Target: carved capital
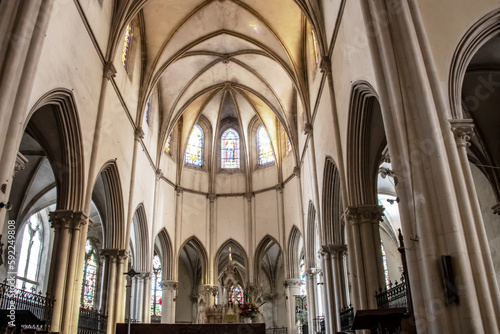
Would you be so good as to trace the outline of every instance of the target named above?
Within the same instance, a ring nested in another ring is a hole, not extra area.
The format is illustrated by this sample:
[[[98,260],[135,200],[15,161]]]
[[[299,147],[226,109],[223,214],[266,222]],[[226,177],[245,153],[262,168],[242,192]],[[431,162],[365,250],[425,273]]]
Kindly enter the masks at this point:
[[[18,151],[17,154],[14,168],[13,177],[14,178],[17,172],[18,172],[25,169],[25,165],[28,161],[28,159],[22,154]]]
[[[144,137],[144,130],[143,132],[142,128],[138,127],[135,129],[134,136],[135,140],[138,141],[142,140]]]
[[[112,62],[108,62],[104,65],[103,76],[103,77],[108,78],[106,79],[110,80],[116,76],[116,70]]]
[[[347,208],[345,215],[350,222],[355,224],[358,223],[377,223],[383,220],[383,215],[384,207],[379,205],[359,205],[361,206],[351,207],[353,206]]]
[[[300,288],[303,283],[301,279],[297,278],[288,278],[290,279],[285,279],[283,283],[286,289],[287,288]]]
[[[451,129],[454,134],[456,142],[458,147],[470,147],[470,140],[474,134],[474,125],[472,119],[454,119],[449,121],[451,125]]]
[[[492,207],[493,213],[499,215],[500,215],[500,202],[498,203]]]
[[[346,251],[347,253],[347,246],[343,244],[332,244],[325,246],[328,247],[331,254],[334,255],[343,255]]]
[[[80,230],[81,226],[87,224],[88,218],[84,213],[79,211],[77,212],[70,210],[57,210],[49,213],[49,220],[52,228],[59,229],[63,229],[61,228],[67,229]]]
[[[160,283],[160,284],[163,289],[166,290],[172,291],[177,290],[178,286],[178,282],[177,281],[169,280],[165,280]]]
[[[323,73],[330,73],[331,71],[331,62],[329,57],[325,56],[323,57],[322,58],[320,64],[320,71]]]
[[[217,197],[217,195],[215,194],[208,194],[207,197],[208,198],[210,203],[214,203],[216,201]]]

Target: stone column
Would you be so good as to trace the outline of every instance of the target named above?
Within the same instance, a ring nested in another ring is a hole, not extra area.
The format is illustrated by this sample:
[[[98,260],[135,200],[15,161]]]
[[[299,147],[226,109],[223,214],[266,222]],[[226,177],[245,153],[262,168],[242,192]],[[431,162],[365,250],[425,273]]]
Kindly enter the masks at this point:
[[[308,314],[309,332],[314,334],[314,320],[318,315],[318,303],[317,299],[323,296],[318,296],[317,281],[318,283],[317,276],[323,271],[318,268],[311,268],[306,271],[306,277],[307,299]]]
[[[137,317],[138,311],[138,307],[139,303],[137,299],[138,291],[138,278],[139,277],[135,276],[134,277],[126,278],[131,281],[130,294],[129,299],[130,297],[130,308],[128,314],[125,315],[125,318],[128,318],[132,320],[139,318]]]
[[[344,263],[343,255],[346,251],[346,245],[329,245],[329,248],[331,256],[331,263],[333,275],[333,296],[334,306],[332,311],[334,312],[333,315],[335,326],[332,330],[333,332],[341,330],[340,315],[340,309],[347,305],[345,298],[346,292],[346,288],[344,277],[343,263]]]
[[[146,273],[145,275],[144,273],[144,280],[143,301],[143,314],[142,318],[144,323],[150,323],[151,321],[151,294],[152,296],[151,289],[151,278],[150,273]]]
[[[178,281],[166,280],[161,282],[162,290],[162,302],[161,323],[175,323],[175,307],[176,291],[178,287]]]
[[[355,207],[349,207],[347,210],[347,218],[349,226],[353,231],[354,241],[354,248],[356,251],[356,258],[358,281],[357,287],[359,290],[359,305],[355,305],[356,309],[362,309],[364,308],[373,309],[377,308],[375,293],[381,287],[385,286],[381,250],[379,224],[382,218],[384,207],[377,205],[362,205]]]
[[[463,194],[461,200],[464,204],[461,209],[467,214],[462,214],[463,219],[464,232],[474,277],[474,282],[481,311],[481,316],[486,324],[487,328],[498,328],[499,324],[497,320],[500,314],[500,295],[491,253],[475,186],[471,171],[466,148],[470,146],[470,140],[474,133],[474,127],[473,120],[469,119],[463,119],[459,120],[450,120],[451,126],[456,142],[465,182],[457,182],[457,187],[466,187],[459,193]]]
[[[287,321],[288,333],[293,334],[297,334],[297,325],[295,319],[295,296],[300,295],[300,288],[302,284],[301,279],[297,278],[289,278],[284,281],[286,306],[287,314]]]
[[[74,289],[75,288],[73,282],[77,268],[76,269],[79,238],[79,230],[81,225],[86,223],[86,216],[81,212],[76,212],[69,210],[59,210],[49,213],[51,225],[55,230],[55,232],[48,288],[48,293],[56,298],[54,305],[52,321],[52,328],[60,332],[72,324],[72,314],[73,305],[72,301]]]
[[[102,249],[100,253],[103,258],[105,268],[107,268],[103,280],[106,287],[103,291],[103,297],[101,301],[101,307],[108,315],[107,333],[111,334],[115,333],[116,322],[124,322],[125,305],[124,294],[121,290],[124,281],[123,268],[123,261],[127,258],[125,250],[119,249]]]
[[[137,302],[136,311],[135,315],[134,316],[137,321],[142,322],[143,322],[143,318],[144,302],[143,304],[144,296],[144,279],[143,275],[138,275],[137,278],[136,290],[136,294],[135,298]]]

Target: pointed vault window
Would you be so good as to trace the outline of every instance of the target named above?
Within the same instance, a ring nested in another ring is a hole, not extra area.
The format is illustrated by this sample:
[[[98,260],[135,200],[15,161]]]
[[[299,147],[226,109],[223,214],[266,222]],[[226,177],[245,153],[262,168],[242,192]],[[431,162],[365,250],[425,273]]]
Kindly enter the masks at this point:
[[[186,151],[185,159],[186,163],[191,164],[202,167],[202,159],[203,137],[203,131],[199,125],[195,125],[189,139]]]
[[[223,133],[221,139],[221,168],[240,168],[240,156],[239,137],[238,133],[234,129],[230,128]]]

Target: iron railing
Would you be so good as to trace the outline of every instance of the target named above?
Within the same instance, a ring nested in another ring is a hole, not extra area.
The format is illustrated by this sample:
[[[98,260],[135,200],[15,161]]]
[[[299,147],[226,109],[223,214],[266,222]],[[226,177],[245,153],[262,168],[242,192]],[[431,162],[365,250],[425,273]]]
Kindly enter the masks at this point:
[[[340,311],[341,330],[345,332],[352,331],[352,325],[354,321],[354,310],[352,306],[348,307],[347,307]]]
[[[78,326],[78,334],[105,334],[107,329],[107,323],[108,317],[105,313],[89,308],[80,307],[80,312]]]
[[[287,334],[287,327],[276,327],[272,328],[267,328],[266,330],[266,334]]]
[[[54,303],[55,299],[51,297],[42,295],[41,293],[29,292],[18,288],[5,282],[6,283],[0,283],[0,309],[5,310],[26,311],[32,315],[37,319],[37,321],[23,320],[22,326],[28,328],[50,330],[51,321]]]
[[[376,292],[377,305],[379,309],[404,308],[408,308],[407,293],[407,286],[405,281],[404,276],[401,277],[402,283],[395,282],[394,285],[391,281],[389,284],[389,289],[383,290],[380,288],[378,293]]]

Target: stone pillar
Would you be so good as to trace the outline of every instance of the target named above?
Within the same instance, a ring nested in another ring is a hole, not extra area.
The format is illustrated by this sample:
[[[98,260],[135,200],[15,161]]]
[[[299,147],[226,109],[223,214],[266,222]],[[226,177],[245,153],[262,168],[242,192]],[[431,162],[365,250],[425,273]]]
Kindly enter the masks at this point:
[[[356,287],[359,289],[359,305],[353,305],[358,309],[376,309],[377,307],[375,296],[375,292],[381,287],[385,286],[382,260],[379,225],[382,218],[384,207],[377,205],[361,205],[356,207],[349,207],[347,210],[347,218],[349,226],[353,231],[354,241],[354,248],[356,252],[356,257],[355,262],[357,266],[358,283]]]
[[[107,333],[114,334],[116,327],[116,322],[123,322],[125,310],[125,294],[119,290],[121,289],[124,281],[123,268],[123,263],[126,258],[126,254],[125,250],[119,249],[102,249],[100,254],[103,259],[106,270],[103,279],[106,287],[103,291],[103,297],[101,301],[101,307],[108,315]]]
[[[143,314],[142,319],[144,323],[150,323],[151,321],[151,294],[152,296],[151,289],[151,278],[150,273],[146,273],[144,276],[143,303],[142,301],[143,306]]]
[[[162,290],[162,302],[161,323],[175,323],[175,307],[176,291],[178,287],[178,281],[166,280],[161,282]]]
[[[311,268],[306,271],[306,279],[307,299],[308,313],[309,333],[314,333],[314,320],[318,315],[318,298],[322,298],[322,296],[318,296],[317,281],[318,283],[317,276],[322,273],[322,270],[318,268]]]
[[[297,334],[297,325],[295,319],[295,296],[300,295],[300,288],[302,284],[301,279],[297,278],[289,278],[284,281],[285,291],[285,295],[287,315],[287,321],[288,333],[293,334]]]
[[[322,246],[321,255],[323,264],[324,274],[324,280],[323,284],[324,292],[324,308],[325,324],[328,331],[335,332],[337,327],[336,315],[338,312],[338,305],[335,298],[335,290],[334,277],[336,274],[332,265],[332,258],[330,248],[327,246]]]
[[[463,203],[461,210],[466,211],[462,218],[464,229],[464,235],[467,243],[469,256],[474,277],[474,283],[481,311],[481,316],[487,328],[498,328],[499,324],[497,319],[500,315],[500,294],[490,249],[474,182],[471,171],[466,148],[470,146],[470,140],[474,133],[474,127],[473,120],[469,119],[463,119],[459,120],[450,120],[451,126],[456,142],[465,182],[456,185],[466,187],[460,192],[465,198],[461,199]]]
[[[138,275],[137,278],[136,290],[136,294],[135,298],[137,302],[136,310],[136,314],[134,316],[137,321],[142,322],[143,322],[143,318],[144,302],[143,304],[144,296],[144,279],[143,275]]]
[[[73,282],[75,278],[77,270],[82,270],[82,268],[77,268],[77,256],[80,250],[78,248],[80,240],[80,226],[87,223],[87,217],[81,212],[76,212],[69,210],[59,210],[49,213],[51,225],[55,230],[54,240],[48,288],[48,294],[53,295],[56,299],[54,306],[52,321],[52,328],[58,331],[65,329],[69,332],[69,328],[72,324],[73,306],[73,298],[78,298],[81,296],[74,296],[75,287]],[[81,284],[78,290],[76,291],[81,291]]]
[[[137,319],[138,309],[138,307],[139,303],[137,299],[138,291],[138,278],[139,277],[135,276],[133,277],[129,277],[126,279],[130,280],[130,284],[131,284],[129,293],[131,294],[129,295],[130,301],[130,308],[128,314],[126,314],[125,318],[129,318],[129,319],[133,320]]]
[[[347,306],[347,302],[345,297],[347,288],[344,277],[345,277],[344,264],[344,255],[346,251],[346,245],[329,245],[328,247],[330,251],[331,257],[331,263],[333,275],[333,296],[334,300],[333,315],[335,326],[332,330],[332,332],[339,331],[341,330],[340,315],[340,311],[343,307]]]

